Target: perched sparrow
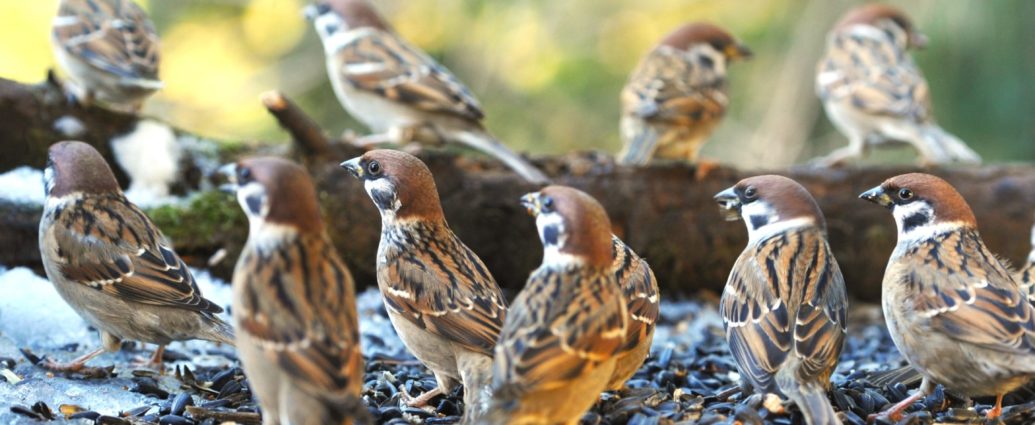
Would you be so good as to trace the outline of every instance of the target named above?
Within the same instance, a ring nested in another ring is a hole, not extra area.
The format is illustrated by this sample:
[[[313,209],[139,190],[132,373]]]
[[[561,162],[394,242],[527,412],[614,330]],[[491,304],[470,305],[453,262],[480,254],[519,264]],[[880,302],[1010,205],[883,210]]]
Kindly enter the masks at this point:
[[[404,152],[388,150],[372,150],[361,156],[342,163],[342,167],[363,182],[366,190],[381,214],[382,232],[377,257],[377,280],[390,320],[400,337],[411,353],[434,373],[439,387],[409,401],[411,406],[425,405],[434,396],[447,393],[459,382],[464,383],[467,414],[476,416],[486,402],[478,398],[490,378],[493,350],[506,314],[506,302],[496,282],[480,259],[450,229],[444,216],[433,177],[423,162]]]
[[[844,279],[827,243],[824,217],[812,196],[798,183],[783,176],[765,175],[745,179],[714,196],[729,221],[743,219],[748,229],[749,242],[732,269],[721,299],[721,309],[728,343],[743,378],[757,392],[782,394],[798,405],[809,425],[840,424],[825,393],[845,340],[847,300]]]
[[[48,277],[64,300],[86,321],[100,331],[103,347],[66,364],[48,363],[47,367],[55,370],[74,371],[82,369],[86,361],[105,351],[118,351],[122,338],[159,344],[150,362],[160,367],[164,346],[173,341],[197,339],[233,344],[232,329],[215,315],[223,309],[202,297],[193,277],[185,264],[172,249],[160,231],[139,208],[126,200],[105,160],[92,146],[81,142],[60,142],[50,147],[45,179],[47,198],[39,229],[39,242],[42,260]]]
[[[233,313],[241,362],[266,417],[265,423],[310,423],[315,424],[348,423],[360,412],[366,412],[360,399],[364,370],[360,347],[353,279],[329,239],[322,221],[315,189],[303,168],[289,161],[277,158],[253,158],[223,167],[250,223],[249,237],[234,271],[233,286],[234,298]]]
[[[952,186],[940,178],[924,174],[907,174],[893,177],[859,197],[890,209],[898,226],[898,242],[892,254],[883,279],[882,304],[889,331],[898,349],[924,377],[920,391],[883,413],[894,417],[940,384],[966,395],[997,395],[996,406],[987,412],[989,419],[1000,416],[1003,395],[1035,378],[1035,312],[1012,274],[985,245],[978,232],[975,218],[968,204]]]
[[[817,90],[830,120],[849,140],[849,145],[833,152],[819,161],[826,165],[835,165],[864,155],[870,146],[892,141],[909,143],[918,151],[921,162],[931,164],[954,162],[977,163],[981,160],[965,143],[941,128],[934,120],[927,82],[909,54],[908,49],[925,47],[927,40],[903,12],[891,6],[880,4],[867,4],[851,11],[838,23],[829,36],[826,55],[819,62],[816,80]]]
[[[395,33],[365,0],[326,0],[307,7],[304,14],[313,21],[325,49],[329,78],[339,100],[346,110],[375,133],[356,140],[359,145],[369,145],[415,141],[426,143],[456,142],[477,149],[500,160],[527,180],[543,184],[549,180],[544,174],[498,141],[483,127],[484,112],[469,90],[448,70],[418,48],[412,46]]]
[[[493,407],[490,414],[494,424],[574,424],[596,401],[614,375],[618,354],[622,351],[627,333],[629,313],[613,271],[612,238],[609,219],[603,208],[589,195],[568,187],[550,186],[522,197],[522,202],[535,217],[544,252],[542,265],[534,271],[512,305],[495,350],[492,387]]]
[[[143,10],[131,0],[61,0],[58,13],[53,23],[52,42],[57,62],[70,79],[68,89],[77,101],[88,104],[96,100],[116,111],[133,112],[139,110],[144,100],[164,85],[158,78],[159,60],[159,41],[154,26]]]
[[[621,94],[622,111],[621,130],[624,146],[617,159],[623,164],[646,164],[652,157],[695,161],[700,148],[723,117],[728,101],[726,90],[727,63],[750,57],[752,53],[724,30],[712,24],[699,22],[684,25],[666,36],[640,63],[630,77]]]

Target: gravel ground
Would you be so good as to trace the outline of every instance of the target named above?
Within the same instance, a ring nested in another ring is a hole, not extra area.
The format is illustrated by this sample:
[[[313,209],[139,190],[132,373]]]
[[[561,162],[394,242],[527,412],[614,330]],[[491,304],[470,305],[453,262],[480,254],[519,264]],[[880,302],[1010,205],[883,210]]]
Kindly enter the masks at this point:
[[[57,422],[116,424],[126,423],[209,424],[230,420],[240,423],[256,423],[258,411],[232,349],[203,342],[171,344],[165,358],[171,370],[165,376],[130,366],[135,359],[149,355],[153,347],[127,344],[122,352],[100,356],[90,364],[111,367],[110,377],[53,376],[33,366],[31,359],[43,355],[67,360],[98,344],[96,335],[59,299],[48,282],[23,268],[0,274],[0,337],[0,425],[53,419]],[[796,407],[783,405],[775,396],[744,395],[735,390],[739,376],[724,344],[714,296],[694,300],[664,303],[652,355],[621,393],[603,393],[601,400],[583,419],[582,424],[804,424]],[[463,407],[459,392],[434,399],[427,410],[400,406],[401,386],[415,395],[435,386],[434,378],[407,353],[392,329],[376,290],[360,294],[361,327],[367,362],[364,397],[378,424],[456,424]],[[867,415],[905,397],[916,384],[872,385],[873,374],[904,365],[887,334],[876,305],[853,306],[847,344],[833,380],[832,402],[846,424],[863,424]],[[980,398],[972,404],[951,393],[939,391],[915,405],[902,423],[986,423],[981,416],[993,400]],[[1002,424],[1035,424],[1035,393],[1024,391],[1007,397]],[[223,305],[229,303],[229,287],[201,272],[197,273],[206,296]]]

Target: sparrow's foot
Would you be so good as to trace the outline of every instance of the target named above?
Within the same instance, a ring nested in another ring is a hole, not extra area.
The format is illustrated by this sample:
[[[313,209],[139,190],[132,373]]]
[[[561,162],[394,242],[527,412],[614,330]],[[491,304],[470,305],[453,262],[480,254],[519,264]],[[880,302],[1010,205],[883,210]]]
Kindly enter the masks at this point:
[[[139,368],[153,370],[158,372],[163,376],[165,372],[163,358],[165,348],[164,344],[155,350],[151,357],[146,359],[142,358],[138,358],[131,362],[131,366],[134,368]]]
[[[426,392],[415,398],[410,395],[404,385],[402,388],[402,401],[408,405],[406,406],[420,408],[426,406],[430,400],[437,396],[445,394],[440,386],[434,389]]]
[[[104,348],[99,348],[69,362],[63,363],[47,358],[43,359],[36,365],[51,372],[68,373],[76,373],[87,377],[96,378],[101,378],[111,376],[114,366],[103,367],[99,368],[85,366],[85,363],[89,360],[104,352]]]
[[[1002,406],[1003,394],[998,394],[996,398],[996,403],[994,407],[986,412],[986,419],[990,420],[998,418],[1002,413]]]
[[[896,423],[902,419],[902,412],[918,400],[924,397],[924,391],[916,391],[914,394],[897,403],[887,410],[876,414],[872,414],[867,417],[867,422],[870,423],[874,422],[878,418],[885,417]]]

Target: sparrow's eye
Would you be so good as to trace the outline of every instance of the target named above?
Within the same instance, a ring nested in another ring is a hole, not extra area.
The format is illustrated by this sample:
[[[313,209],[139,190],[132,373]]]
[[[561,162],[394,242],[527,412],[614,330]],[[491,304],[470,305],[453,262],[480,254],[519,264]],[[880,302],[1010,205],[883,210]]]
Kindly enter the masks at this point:
[[[375,176],[380,175],[383,171],[381,166],[379,162],[375,160],[367,162],[367,171],[370,175]]]
[[[549,213],[554,211],[555,203],[554,205],[554,200],[550,197],[545,197],[545,198],[542,203],[542,211],[545,213]]]
[[[906,188],[903,188],[898,191],[898,197],[902,200],[908,200],[912,198],[913,198],[914,194],[912,191]]]
[[[252,173],[249,168],[245,167],[238,167],[238,174],[237,178],[238,180],[238,184],[242,184],[250,182],[253,178]]]
[[[753,187],[749,187],[744,190],[743,194],[745,199],[750,200],[754,200],[757,196],[757,190]]]

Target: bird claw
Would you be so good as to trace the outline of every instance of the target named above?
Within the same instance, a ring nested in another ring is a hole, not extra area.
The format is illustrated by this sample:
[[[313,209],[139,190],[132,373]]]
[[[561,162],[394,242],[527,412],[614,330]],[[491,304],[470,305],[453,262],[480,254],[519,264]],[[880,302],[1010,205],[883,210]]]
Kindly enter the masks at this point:
[[[408,407],[421,408],[428,406],[429,401],[437,396],[442,394],[442,390],[438,387],[432,390],[424,392],[424,393],[417,397],[412,397],[406,389],[404,384],[401,388],[401,399]]]

